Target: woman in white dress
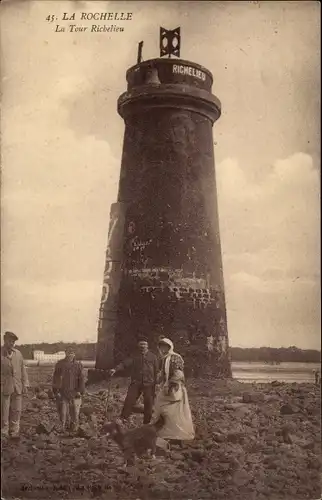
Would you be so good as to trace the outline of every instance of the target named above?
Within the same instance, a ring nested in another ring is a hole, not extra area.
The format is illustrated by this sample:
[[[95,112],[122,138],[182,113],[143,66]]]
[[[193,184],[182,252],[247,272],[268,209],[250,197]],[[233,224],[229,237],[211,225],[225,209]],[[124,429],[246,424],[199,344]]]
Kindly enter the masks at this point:
[[[184,361],[180,354],[174,352],[174,347],[173,342],[169,339],[164,337],[159,340],[158,347],[161,357],[162,362],[161,371],[161,379],[160,381],[162,386],[167,385],[169,379],[173,375],[174,371],[179,370],[184,372]]]
[[[158,433],[159,438],[180,442],[194,439],[195,434],[185,381],[184,377],[183,368],[184,363],[182,358],[179,354],[175,353],[172,341],[168,339],[163,338],[161,343],[167,345],[167,351],[161,344],[160,350],[163,355],[161,388],[156,398],[154,410],[154,416],[153,420],[158,418],[161,414],[165,419],[165,423],[162,429]]]

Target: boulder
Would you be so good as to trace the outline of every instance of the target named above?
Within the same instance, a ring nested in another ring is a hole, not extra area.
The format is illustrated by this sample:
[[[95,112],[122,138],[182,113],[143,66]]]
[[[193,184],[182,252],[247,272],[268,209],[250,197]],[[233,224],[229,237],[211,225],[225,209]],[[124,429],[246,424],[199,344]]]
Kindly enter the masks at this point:
[[[290,415],[296,412],[294,411],[293,407],[289,404],[285,404],[281,406],[280,411],[281,415]]]
[[[191,450],[190,455],[193,461],[200,463],[203,461],[206,455],[206,454],[205,450],[199,449],[195,450]]]

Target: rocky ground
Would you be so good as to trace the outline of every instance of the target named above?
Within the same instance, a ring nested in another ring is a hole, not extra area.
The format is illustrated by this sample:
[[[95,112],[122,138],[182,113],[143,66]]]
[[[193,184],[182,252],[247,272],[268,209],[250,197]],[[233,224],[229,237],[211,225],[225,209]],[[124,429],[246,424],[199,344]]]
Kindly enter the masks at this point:
[[[2,444],[3,451],[2,460],[3,471],[2,492],[5,499],[40,498],[65,498],[74,499],[100,497],[107,499],[133,500],[172,499],[193,500],[212,499],[242,500],[317,499],[321,497],[320,476],[321,463],[320,434],[320,390],[310,384],[283,384],[279,383],[250,385],[236,382],[189,380],[187,384],[196,430],[196,440],[182,448],[173,448],[168,455],[138,461],[136,466],[124,470],[122,455],[117,446],[100,435],[100,428],[105,420],[111,420],[119,414],[126,389],[125,383],[117,379],[112,381],[109,395],[103,385],[91,388],[83,403],[80,432],[77,437],[61,436],[56,431],[57,419],[54,401],[44,389],[36,386],[26,398],[22,422],[22,435],[19,442],[7,441]],[[131,425],[138,425],[143,417],[135,414]]]

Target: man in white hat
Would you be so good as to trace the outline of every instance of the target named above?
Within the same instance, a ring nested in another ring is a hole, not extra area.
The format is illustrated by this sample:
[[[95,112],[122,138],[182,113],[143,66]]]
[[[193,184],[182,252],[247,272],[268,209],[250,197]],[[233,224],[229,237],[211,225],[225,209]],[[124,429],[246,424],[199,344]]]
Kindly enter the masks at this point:
[[[20,430],[20,423],[22,408],[22,395],[26,393],[29,386],[27,373],[22,354],[14,346],[18,338],[13,332],[5,332],[4,337],[4,344],[1,351],[1,390],[2,422],[1,431],[2,437],[8,437],[9,435],[14,438],[19,438]]]

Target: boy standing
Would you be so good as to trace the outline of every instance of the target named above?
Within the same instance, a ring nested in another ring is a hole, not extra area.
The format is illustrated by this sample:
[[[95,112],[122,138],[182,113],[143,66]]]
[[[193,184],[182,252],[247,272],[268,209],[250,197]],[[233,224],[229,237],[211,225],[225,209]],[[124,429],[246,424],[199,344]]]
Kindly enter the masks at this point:
[[[66,355],[64,359],[58,361],[55,366],[53,378],[53,391],[56,396],[57,407],[61,422],[63,431],[66,431],[68,414],[70,414],[71,422],[71,430],[75,432],[78,430],[79,422],[79,415],[82,402],[82,396],[85,391],[85,381],[82,364],[75,359],[75,350],[71,347],[67,347],[65,351]]]

